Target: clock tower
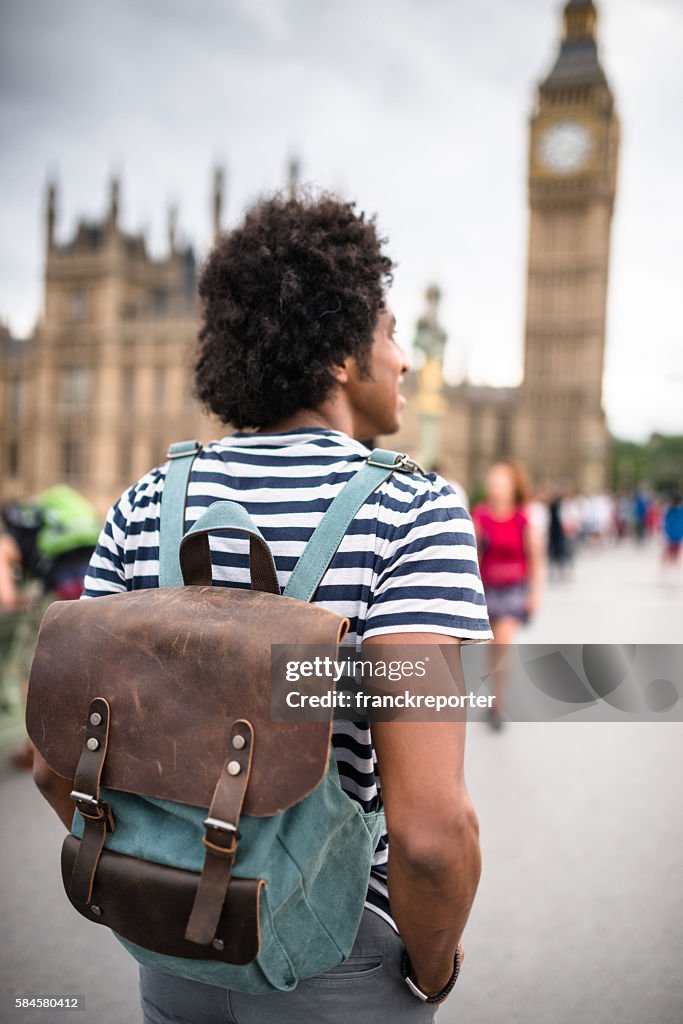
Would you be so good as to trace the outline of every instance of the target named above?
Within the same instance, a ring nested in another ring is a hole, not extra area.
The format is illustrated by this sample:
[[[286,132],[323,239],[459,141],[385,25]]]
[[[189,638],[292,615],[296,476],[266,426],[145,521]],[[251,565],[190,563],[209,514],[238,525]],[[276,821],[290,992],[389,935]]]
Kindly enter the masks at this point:
[[[605,487],[609,439],[602,404],[602,385],[611,222],[615,195],[619,127],[613,97],[598,58],[596,39],[597,12],[593,0],[569,0],[564,7],[564,26],[560,52],[548,77],[540,84],[531,120],[528,179],[530,212],[529,225],[524,378],[520,396],[517,447],[535,480],[571,480],[585,493],[597,492]]]

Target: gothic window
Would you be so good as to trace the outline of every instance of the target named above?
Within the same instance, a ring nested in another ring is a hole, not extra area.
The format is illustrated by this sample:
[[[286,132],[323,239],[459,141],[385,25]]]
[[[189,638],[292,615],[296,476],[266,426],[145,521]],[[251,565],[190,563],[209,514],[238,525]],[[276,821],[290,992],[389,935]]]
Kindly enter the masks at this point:
[[[12,440],[7,444],[6,455],[6,468],[8,477],[18,477],[20,468],[20,450],[18,440]]]
[[[165,366],[158,366],[154,368],[153,391],[153,403],[155,411],[159,412],[163,412],[166,406],[167,390],[167,378]]]
[[[510,424],[508,412],[506,410],[498,411],[496,426],[496,447],[497,457],[507,457],[510,453]]]
[[[61,473],[66,482],[78,482],[82,477],[84,473],[84,447],[83,442],[79,439],[71,438],[63,439],[62,446]]]
[[[90,400],[92,379],[90,370],[84,367],[68,366],[61,369],[60,380],[60,402],[63,409],[70,412],[83,411],[88,405]]]
[[[169,297],[168,292],[164,289],[156,289],[153,293],[153,299],[152,304],[154,313],[157,315],[163,315],[167,312],[169,304]]]
[[[24,395],[24,381],[17,377],[10,379],[9,390],[9,417],[12,423],[20,420],[23,411]]]
[[[73,322],[81,322],[85,320],[88,312],[88,297],[87,292],[83,289],[76,289],[71,293],[70,304],[70,320]]]
[[[135,367],[131,366],[124,366],[122,369],[122,398],[121,403],[122,407],[130,411],[135,408],[136,398],[136,378]]]

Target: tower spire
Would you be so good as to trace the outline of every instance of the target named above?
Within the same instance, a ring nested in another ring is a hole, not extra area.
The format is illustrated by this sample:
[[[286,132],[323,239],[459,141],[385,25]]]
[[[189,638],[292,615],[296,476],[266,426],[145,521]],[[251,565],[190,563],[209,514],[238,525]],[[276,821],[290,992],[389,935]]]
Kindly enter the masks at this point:
[[[118,175],[112,175],[110,183],[109,223],[114,228],[118,226],[120,199],[120,179]]]
[[[213,191],[213,236],[215,242],[222,229],[223,196],[224,190],[224,169],[221,165],[217,165],[214,170]]]
[[[564,21],[563,42],[572,43],[584,40],[596,41],[597,15],[597,10],[592,0],[568,0],[564,10]]]
[[[295,199],[300,183],[300,162],[296,156],[292,156],[289,161],[288,166],[288,191],[290,199]]]
[[[563,27],[560,50],[550,74],[541,84],[542,92],[555,93],[578,86],[583,87],[606,86],[607,82],[599,60],[597,44],[597,10],[593,0],[568,0],[563,10]]]
[[[176,252],[178,212],[178,205],[175,203],[170,203],[168,209],[168,239],[169,253],[172,257]]]
[[[54,236],[56,220],[57,192],[57,187],[54,180],[49,180],[47,187],[46,212],[46,238],[48,249],[54,245]]]

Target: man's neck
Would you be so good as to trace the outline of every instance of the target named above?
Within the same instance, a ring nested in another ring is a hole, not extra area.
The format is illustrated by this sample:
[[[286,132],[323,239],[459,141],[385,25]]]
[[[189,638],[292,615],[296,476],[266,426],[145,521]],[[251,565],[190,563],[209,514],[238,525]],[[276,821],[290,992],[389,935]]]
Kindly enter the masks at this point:
[[[313,429],[327,429],[341,432],[353,437],[353,418],[349,410],[342,407],[340,403],[326,403],[319,408],[314,410],[304,409],[298,411],[290,416],[279,420],[265,428],[257,431],[257,433],[280,433],[309,427]]]

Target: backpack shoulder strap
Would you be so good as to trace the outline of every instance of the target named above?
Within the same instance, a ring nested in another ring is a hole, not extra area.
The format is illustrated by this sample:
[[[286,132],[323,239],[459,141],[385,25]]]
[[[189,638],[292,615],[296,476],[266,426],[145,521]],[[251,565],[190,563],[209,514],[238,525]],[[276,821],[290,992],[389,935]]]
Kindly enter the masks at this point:
[[[159,587],[183,586],[179,558],[179,547],[184,533],[186,495],[190,475],[194,461],[201,448],[200,442],[193,440],[170,444],[168,451],[169,466],[166,476],[161,500],[159,554]]]
[[[412,473],[416,471],[424,473],[423,469],[406,454],[379,448],[375,448],[364,464],[347,482],[330,506],[315,530],[297,563],[284,591],[284,595],[306,601],[311,600],[318,586],[354,517],[370,495],[396,471]]]

